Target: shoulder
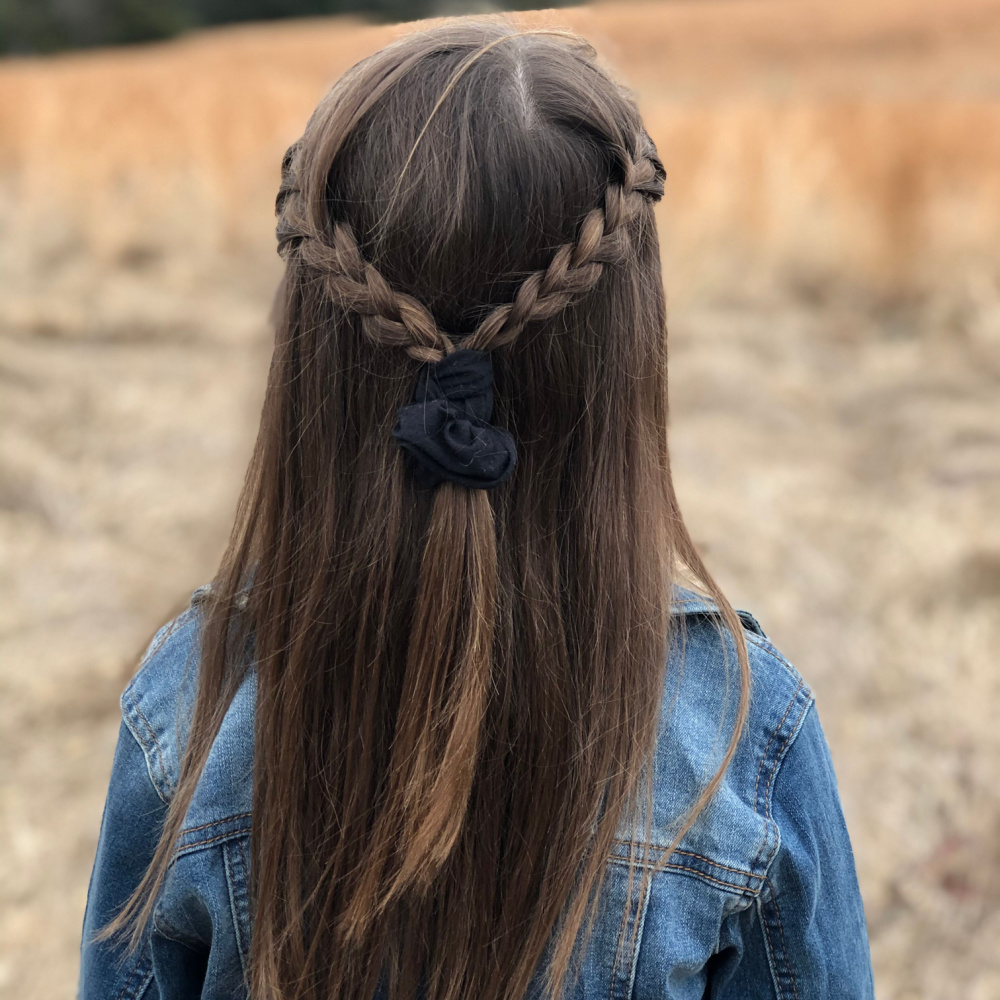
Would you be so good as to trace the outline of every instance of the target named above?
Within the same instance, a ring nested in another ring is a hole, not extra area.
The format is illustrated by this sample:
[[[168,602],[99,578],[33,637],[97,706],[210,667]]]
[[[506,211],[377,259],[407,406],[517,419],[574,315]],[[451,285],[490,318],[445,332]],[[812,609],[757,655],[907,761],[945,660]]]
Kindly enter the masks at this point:
[[[206,585],[195,590],[186,609],[157,632],[141,660],[139,668],[120,698],[123,720],[142,749],[151,782],[161,800],[168,803],[176,791],[197,691],[202,630],[204,623],[203,604],[211,585]],[[255,676],[251,670],[227,713],[213,746],[184,824],[185,829],[204,828],[236,815],[249,814],[252,790],[253,725],[255,701]]]
[[[657,740],[653,760],[653,806],[648,825],[645,809],[630,821],[629,836],[654,846],[652,862],[695,878],[749,902],[765,885],[767,872],[781,841],[772,806],[776,778],[814,703],[809,685],[767,637],[752,613],[739,611],[750,665],[749,711],[734,756],[718,788],[669,860],[661,856],[721,764],[736,721],[741,681],[735,643],[713,602],[689,590],[676,588],[670,650]]]
[[[710,800],[675,848],[677,834],[720,764],[733,730],[740,695],[735,643],[711,602],[685,591],[676,600],[673,636],[654,758],[652,809],[626,824],[629,841],[618,841],[619,868],[634,849],[637,862],[653,873],[642,901],[641,945],[634,960],[636,992],[643,995],[691,995],[803,997],[872,997],[871,973],[862,903],[830,756],[808,684],[767,637],[752,614],[740,613],[750,666],[749,709],[732,760]]]

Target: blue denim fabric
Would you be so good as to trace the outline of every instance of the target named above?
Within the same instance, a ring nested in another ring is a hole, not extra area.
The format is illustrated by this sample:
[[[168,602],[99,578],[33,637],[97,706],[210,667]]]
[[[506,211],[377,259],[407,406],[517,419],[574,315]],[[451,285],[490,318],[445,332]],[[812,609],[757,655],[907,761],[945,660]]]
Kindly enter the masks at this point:
[[[874,993],[863,909],[831,760],[809,687],[766,638],[753,616],[741,611],[752,667],[750,714],[735,757],[715,797],[644,892],[628,878],[629,833],[650,845],[645,863],[660,861],[686,811],[712,776],[725,750],[738,695],[735,649],[710,603],[678,587],[674,609],[679,627],[674,634],[653,764],[654,796],[652,816],[626,816],[608,866],[595,927],[582,955],[581,974],[567,989],[567,1000],[715,998],[719,1000],[864,1000]],[[83,1000],[230,998],[246,996],[245,972],[251,933],[248,882],[255,679],[251,671],[228,712],[189,810],[177,850],[140,950],[129,954],[115,942],[92,942],[92,937],[128,896],[150,861],[177,778],[196,681],[201,620],[199,606],[208,588],[198,588],[188,609],[156,635],[140,669],[122,696],[122,723],[85,915],[79,997]]]

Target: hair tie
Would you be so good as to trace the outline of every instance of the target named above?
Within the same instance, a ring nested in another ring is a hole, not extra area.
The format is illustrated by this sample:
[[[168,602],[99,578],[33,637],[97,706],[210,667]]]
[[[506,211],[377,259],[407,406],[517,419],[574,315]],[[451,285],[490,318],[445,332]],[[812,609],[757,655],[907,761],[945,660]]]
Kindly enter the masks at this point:
[[[513,471],[516,461],[516,445],[509,432],[490,423],[493,406],[493,369],[489,351],[458,349],[435,362],[426,363],[420,373],[413,403],[401,407],[392,435],[407,457],[412,474],[422,486],[433,487],[445,480],[473,489],[489,489],[502,483]]]

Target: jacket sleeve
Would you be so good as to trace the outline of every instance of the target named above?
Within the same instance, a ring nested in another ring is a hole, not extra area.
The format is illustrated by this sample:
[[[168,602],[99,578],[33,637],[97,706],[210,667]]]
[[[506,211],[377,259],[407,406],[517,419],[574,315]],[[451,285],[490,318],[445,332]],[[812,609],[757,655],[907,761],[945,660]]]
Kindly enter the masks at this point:
[[[123,721],[120,730],[89,889],[83,928],[78,1000],[107,1000],[108,996],[137,997],[148,987],[152,974],[148,940],[134,953],[120,939],[94,940],[95,936],[121,909],[139,883],[151,861],[163,827],[167,806],[158,795],[148,774],[145,756],[134,735]]]
[[[180,710],[189,706],[196,675],[188,670],[197,636],[195,616],[182,616],[157,633],[141,666],[122,697],[123,718],[112,769],[84,919],[78,1000],[233,1000],[246,994],[243,972],[247,925],[247,814],[221,817],[216,823],[199,823],[181,830],[171,863],[157,892],[156,904],[137,949],[129,950],[128,942],[117,937],[102,940],[95,937],[121,910],[150,866],[164,827],[169,802],[175,790],[182,743],[178,741]]]
[[[734,917],[735,926],[724,929],[723,937],[730,944],[729,961],[721,963],[721,976],[709,994],[721,1000],[739,997],[743,1000],[807,1000],[871,1000],[875,996],[866,924],[850,840],[841,808],[832,761],[816,710],[812,705],[776,777],[770,809],[780,839],[755,906]]]

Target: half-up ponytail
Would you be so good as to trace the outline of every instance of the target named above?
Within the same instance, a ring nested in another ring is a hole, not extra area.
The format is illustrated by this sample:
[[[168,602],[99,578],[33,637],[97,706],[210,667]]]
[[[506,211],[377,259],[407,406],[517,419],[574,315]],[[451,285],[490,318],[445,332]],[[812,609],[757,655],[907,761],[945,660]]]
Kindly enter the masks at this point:
[[[206,603],[198,691],[180,780],[153,866],[114,928],[133,927],[135,942],[148,919],[210,747],[235,691],[251,669],[257,684],[252,841],[251,989],[255,1000],[370,1000],[381,981],[391,1000],[520,1000],[546,956],[545,987],[557,997],[585,938],[620,825],[639,813],[664,690],[673,577],[682,563],[715,595],[736,641],[742,681],[738,720],[724,763],[732,756],[747,707],[747,657],[737,618],[699,561],[673,498],[667,444],[665,308],[652,204],[663,194],[664,170],[632,100],[604,73],[583,41],[560,32],[518,32],[505,22],[462,19],[405,37],[353,67],[325,98],[284,160],[276,236],[287,268],[277,302],[275,348],[259,434],[228,550]],[[632,842],[630,879],[642,848]]]
[[[487,496],[481,492],[444,483],[437,491],[422,559],[404,689],[400,731],[412,737],[416,749],[411,753],[405,745],[393,746],[403,772],[414,757],[417,762],[402,790],[409,811],[410,836],[401,846],[400,865],[386,897],[386,903],[413,883],[425,891],[446,862],[456,842],[466,814],[491,679],[497,576],[494,518]]]
[[[345,906],[341,926],[346,941],[359,941],[385,909],[407,891],[422,896],[428,892],[454,849],[465,820],[474,777],[491,678],[497,575],[494,518],[487,495],[446,482],[437,488],[420,563],[420,570],[382,817],[374,827],[363,866],[367,874]]]

